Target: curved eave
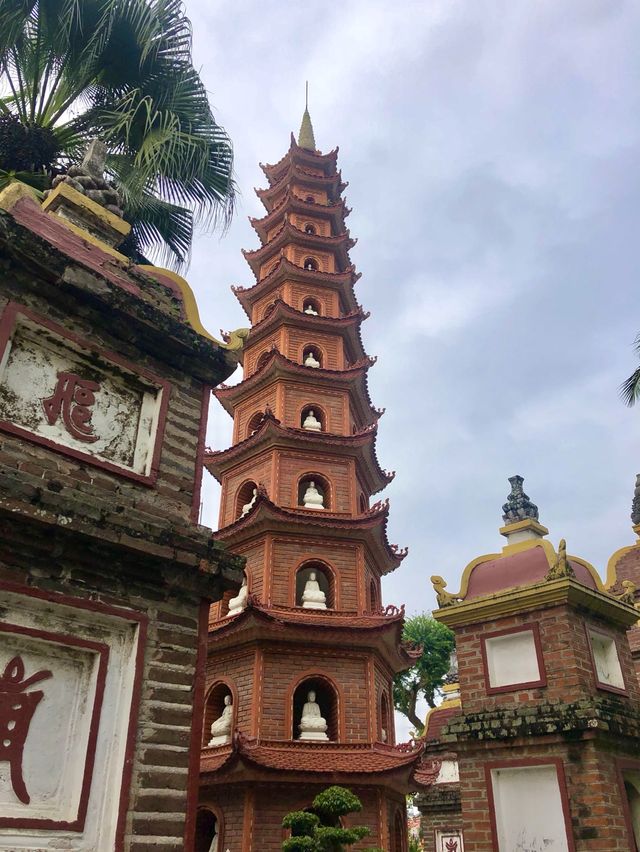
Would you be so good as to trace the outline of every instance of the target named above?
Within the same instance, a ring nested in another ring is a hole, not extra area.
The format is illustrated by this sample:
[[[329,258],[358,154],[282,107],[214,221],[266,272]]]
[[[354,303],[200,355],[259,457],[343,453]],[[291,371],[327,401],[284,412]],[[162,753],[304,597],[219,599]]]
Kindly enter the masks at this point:
[[[402,789],[407,787],[411,773],[423,754],[424,747],[421,742],[392,746],[381,743],[352,743],[308,742],[277,740],[263,740],[236,735],[234,744],[220,749],[203,749],[201,753],[200,771],[204,781],[215,774],[226,773],[233,763],[240,762],[248,767],[270,772],[277,771],[281,780],[288,780],[288,773],[294,774],[299,779],[301,775],[310,779],[330,775],[333,781],[352,779],[354,783],[378,783],[383,778],[398,776],[395,781]]]
[[[327,191],[331,202],[334,203],[342,192],[347,188],[348,182],[342,181],[341,172],[336,172],[335,174],[322,177],[310,173],[295,163],[291,163],[290,167],[283,173],[278,182],[266,188],[256,188],[255,193],[269,213],[273,208],[278,195],[286,186],[300,186]]]
[[[379,463],[375,448],[377,433],[377,423],[352,435],[344,436],[326,432],[316,432],[284,426],[272,416],[266,415],[261,424],[249,437],[225,450],[219,451],[209,451],[205,453],[204,464],[208,471],[220,482],[223,475],[230,467],[268,445],[288,446],[295,449],[303,446],[309,450],[325,453],[332,451],[338,454],[345,453],[359,461],[363,478],[372,494],[378,493],[393,480],[395,473],[383,470]]]
[[[341,234],[332,236],[310,235],[303,230],[296,228],[290,221],[285,221],[280,229],[266,244],[255,250],[243,250],[243,255],[258,280],[260,267],[275,254],[281,251],[285,246],[292,245],[301,246],[310,252],[317,251],[328,251],[334,253],[339,261],[339,265],[344,269],[350,267],[349,250],[356,244],[356,240],[352,239],[347,231]]]
[[[290,360],[275,349],[270,356],[258,370],[238,384],[231,386],[222,385],[212,391],[228,413],[233,416],[236,406],[249,394],[276,378],[286,378],[311,382],[317,386],[320,382],[334,387],[341,385],[352,392],[352,402],[358,406],[362,421],[367,425],[376,421],[381,415],[381,411],[374,408],[369,394],[366,374],[368,369],[376,361],[369,359],[364,363],[356,364],[344,370],[329,370],[321,368],[305,367]]]
[[[374,558],[381,574],[389,573],[398,567],[409,551],[390,544],[387,535],[389,507],[388,500],[378,503],[365,513],[355,516],[315,510],[297,509],[278,506],[267,497],[263,488],[259,488],[257,498],[251,510],[244,516],[213,533],[213,539],[222,541],[233,549],[233,543],[245,540],[265,531],[290,529],[310,537],[315,534],[319,536],[330,534],[332,538],[359,540],[365,544]]]
[[[343,233],[346,229],[345,219],[351,212],[344,199],[332,205],[326,205],[307,202],[303,198],[292,192],[289,187],[280,203],[275,206],[268,214],[261,218],[249,217],[249,221],[264,246],[267,242],[267,235],[279,222],[283,222],[288,212],[294,212],[303,216],[310,215],[316,217],[327,219],[331,222],[333,233]]]
[[[312,286],[327,286],[339,292],[349,312],[359,309],[353,290],[353,286],[360,277],[352,266],[342,272],[331,273],[304,269],[282,256],[272,271],[266,276],[250,287],[232,286],[232,290],[250,320],[253,304],[268,291],[277,287],[286,279],[290,279]]]
[[[337,161],[339,149],[338,147],[325,154],[300,147],[296,142],[292,133],[290,147],[283,157],[276,164],[260,164],[260,168],[271,185],[279,181],[286,172],[292,162],[299,162],[314,167],[321,167],[327,176],[336,172]]]
[[[332,332],[340,332],[343,336],[347,345],[348,354],[354,362],[366,358],[366,354],[360,331],[361,323],[370,316],[360,308],[353,312],[340,317],[322,316],[315,316],[296,309],[279,298],[274,301],[275,308],[268,316],[253,326],[245,342],[244,351],[246,352],[249,346],[261,340],[264,335],[269,333],[280,324],[293,323],[296,327],[323,333]]]

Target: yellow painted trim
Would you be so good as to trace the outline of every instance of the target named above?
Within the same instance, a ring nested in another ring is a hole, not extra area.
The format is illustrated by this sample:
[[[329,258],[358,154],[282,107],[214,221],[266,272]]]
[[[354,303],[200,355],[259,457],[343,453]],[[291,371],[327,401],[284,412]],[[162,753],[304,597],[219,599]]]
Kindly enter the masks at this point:
[[[93,216],[104,223],[108,227],[125,237],[130,233],[131,225],[96,202],[76,190],[67,183],[61,182],[56,188],[52,190],[42,204],[42,209],[46,212],[55,205],[59,205],[59,199],[64,198],[76,207],[84,207]]]
[[[617,566],[622,557],[632,550],[640,548],[640,542],[620,548],[614,552],[608,560],[606,573],[605,588],[608,589],[612,588],[617,582]]]
[[[547,535],[550,531],[541,524],[533,519],[529,518],[524,520],[508,524],[499,529],[499,533],[504,536],[508,535],[515,532],[529,529],[541,535]]]
[[[8,212],[21,200],[27,198],[35,201],[39,203],[41,195],[35,188],[31,187],[26,184],[19,181],[13,181],[0,192],[0,208]]]
[[[76,225],[63,217],[56,217],[57,220],[67,228],[88,243],[98,248],[102,251],[110,255],[123,264],[129,266],[131,265],[131,259],[117,251],[118,250],[96,237],[86,230]]]
[[[638,613],[635,608],[616,599],[605,592],[588,588],[573,578],[566,577],[556,580],[546,581],[533,585],[508,590],[435,610],[432,614],[434,618],[450,627],[461,626],[528,612],[534,609],[545,608],[564,603],[574,606],[579,606],[601,615],[613,622],[627,628],[638,620]]]
[[[171,279],[180,289],[186,317],[192,328],[199,334],[214,343],[219,347],[226,350],[232,355],[237,356],[241,353],[245,340],[249,333],[249,329],[239,329],[231,333],[230,338],[228,342],[218,340],[209,333],[202,324],[196,299],[191,287],[185,279],[174,271],[152,265],[138,265],[137,268],[152,276],[156,272]]]

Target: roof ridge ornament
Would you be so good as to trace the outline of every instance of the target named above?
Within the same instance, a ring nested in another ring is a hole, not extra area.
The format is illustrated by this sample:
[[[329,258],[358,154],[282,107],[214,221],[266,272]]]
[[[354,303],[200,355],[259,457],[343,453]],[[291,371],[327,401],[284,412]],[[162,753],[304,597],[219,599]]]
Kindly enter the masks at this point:
[[[559,545],[557,554],[554,563],[549,570],[545,577],[547,581],[555,580],[568,577],[571,578],[575,577],[575,572],[571,564],[568,560],[566,550],[566,540],[561,538]]]
[[[538,508],[530,499],[523,489],[524,478],[518,474],[508,478],[511,485],[511,491],[507,498],[507,502],[502,507],[504,524],[516,523],[528,519],[539,520],[539,515]]]
[[[298,137],[298,146],[307,150],[316,151],[316,145],[313,128],[308,108],[308,80],[305,85],[305,110],[303,114],[301,125]]]

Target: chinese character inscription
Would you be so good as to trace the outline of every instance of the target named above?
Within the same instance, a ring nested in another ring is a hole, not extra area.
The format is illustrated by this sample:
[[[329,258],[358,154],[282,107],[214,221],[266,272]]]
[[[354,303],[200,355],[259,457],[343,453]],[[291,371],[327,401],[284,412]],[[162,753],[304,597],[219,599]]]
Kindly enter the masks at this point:
[[[91,420],[92,415],[91,408],[95,403],[95,392],[100,391],[100,384],[94,381],[82,379],[77,374],[66,372],[58,372],[57,377],[57,383],[53,395],[43,400],[42,403],[49,425],[55,425],[60,416],[67,431],[73,438],[86,443],[92,443],[99,439],[95,434]]]
[[[17,656],[9,661],[0,680],[0,761],[9,762],[11,783],[14,793],[23,804],[30,804],[30,797],[24,780],[23,769],[23,752],[35,710],[44,696],[42,691],[26,692],[30,687],[53,676],[50,670],[43,670],[25,679],[25,667],[21,658]]]

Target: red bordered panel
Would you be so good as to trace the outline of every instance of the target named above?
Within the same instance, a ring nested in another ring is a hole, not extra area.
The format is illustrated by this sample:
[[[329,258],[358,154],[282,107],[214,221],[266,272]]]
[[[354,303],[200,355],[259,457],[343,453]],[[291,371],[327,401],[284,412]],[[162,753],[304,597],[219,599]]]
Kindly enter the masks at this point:
[[[7,581],[0,581],[0,589],[14,594],[28,596],[57,605],[75,608],[117,618],[137,626],[138,632],[133,685],[130,706],[121,784],[119,791],[113,791],[119,800],[114,852],[121,852],[124,848],[124,841],[137,734],[137,723],[142,693],[142,678],[147,640],[149,616],[142,612],[114,606],[97,601],[83,600],[70,596],[29,587]],[[102,692],[96,691],[95,702],[100,698],[100,707],[105,690],[103,683]],[[95,737],[92,746],[93,753],[91,768],[95,754]],[[62,825],[54,825],[55,828],[62,830]],[[70,637],[74,642],[86,640],[78,640],[74,637]],[[22,828],[31,828],[23,822]],[[102,643],[89,643],[101,647]],[[83,830],[79,824],[75,830]],[[58,639],[61,634],[52,634]],[[95,727],[95,736],[98,732],[98,726]],[[16,629],[7,624],[9,630]],[[46,828],[42,823],[37,827]],[[84,806],[86,812],[86,802]]]
[[[485,764],[485,779],[489,808],[492,836],[492,852],[502,852],[499,847],[495,803],[492,780],[491,771],[495,769],[507,769],[530,768],[549,766],[555,766],[560,794],[568,852],[575,852],[575,847],[572,830],[570,806],[566,785],[566,778],[562,759],[550,757],[545,759],[524,759],[508,761],[493,761]]]
[[[84,759],[81,788],[78,804],[77,814],[74,820],[68,821],[33,818],[9,818],[0,816],[0,827],[9,827],[25,829],[39,829],[77,831],[82,831],[84,827],[93,773],[96,744],[103,701],[109,654],[109,649],[107,645],[77,638],[69,635],[34,629],[10,623],[0,623],[0,633],[28,636],[55,645],[89,650],[97,654],[99,660],[95,692]],[[7,698],[14,701],[20,700],[8,693]]]
[[[631,759],[621,758],[616,760],[616,766],[619,789],[627,832],[630,852],[638,852],[639,848],[635,840],[635,836],[633,824],[633,819],[625,785],[624,774],[625,770],[631,770],[640,775],[640,759]]]
[[[39,315],[27,307],[12,301],[6,307],[0,319],[0,364],[17,325],[19,317],[24,317],[32,323],[50,331],[59,338],[70,342],[85,352],[98,354],[103,360],[121,368],[160,390],[160,402],[155,430],[155,439],[151,456],[151,462],[148,475],[129,470],[125,467],[34,433],[23,427],[6,420],[0,420],[0,430],[20,437],[70,457],[149,486],[154,485],[157,478],[171,387],[169,383],[147,370],[129,362],[112,352],[96,345],[90,341]]]
[[[488,695],[517,691],[523,689],[547,686],[547,679],[538,624],[534,623],[526,623],[519,626],[485,634],[481,638],[481,647],[484,678],[486,691]],[[532,681],[520,682],[491,687],[486,644],[486,640],[494,638],[519,634],[517,633],[531,632],[533,636],[539,674],[539,678]]]
[[[617,637],[612,633],[603,628],[585,623],[585,628],[587,641],[595,684],[598,689],[622,695],[628,695],[625,676],[622,663]],[[596,662],[594,654],[591,635],[592,633],[600,636],[608,640],[612,641],[615,648],[622,679],[625,686],[619,687],[600,680],[598,674]]]

